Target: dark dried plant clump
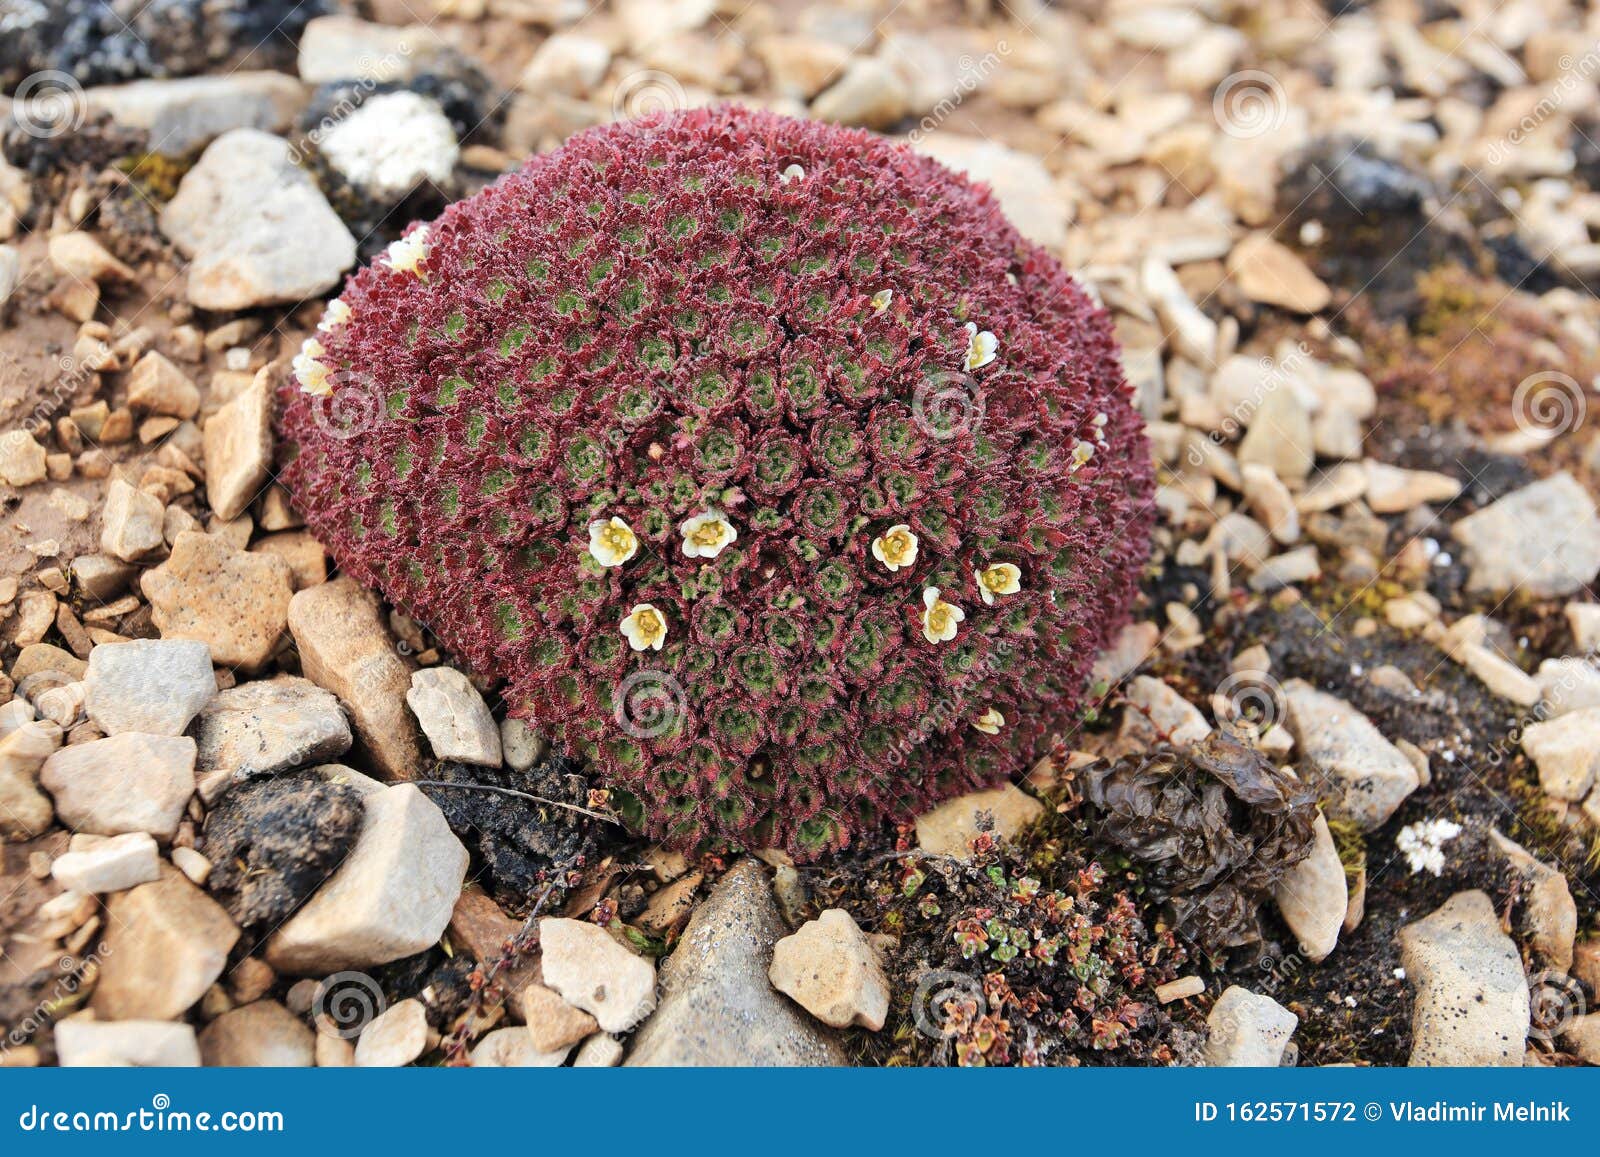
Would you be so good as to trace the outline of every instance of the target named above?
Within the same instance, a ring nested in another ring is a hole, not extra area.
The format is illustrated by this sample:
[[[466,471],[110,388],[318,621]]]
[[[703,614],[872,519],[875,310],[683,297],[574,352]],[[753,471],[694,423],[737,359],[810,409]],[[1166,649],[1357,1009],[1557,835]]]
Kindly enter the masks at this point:
[[[1098,840],[1120,851],[1136,869],[1150,899],[1168,905],[1172,925],[1210,957],[1262,941],[1258,910],[1284,874],[1311,853],[1317,809],[1315,791],[1279,770],[1257,749],[1219,731],[1189,748],[1161,747],[1086,767],[1081,773],[1089,827]]]
[[[351,281],[297,361],[298,388],[286,386],[281,425],[299,451],[284,476],[308,524],[344,567],[432,630],[476,672],[503,680],[505,701],[586,761],[650,836],[684,847],[712,839],[784,848],[806,860],[887,819],[904,820],[942,798],[1016,776],[1070,720],[1094,655],[1125,619],[1152,522],[1150,456],[1117,359],[1110,322],[1050,256],[1018,235],[990,195],[927,159],[868,134],[739,108],[690,111],[586,132],[410,233]]]

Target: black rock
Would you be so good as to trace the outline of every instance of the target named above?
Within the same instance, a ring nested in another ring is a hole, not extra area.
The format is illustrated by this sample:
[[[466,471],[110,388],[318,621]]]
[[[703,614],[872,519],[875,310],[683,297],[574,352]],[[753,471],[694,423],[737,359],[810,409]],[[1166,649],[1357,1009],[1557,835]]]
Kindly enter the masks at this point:
[[[83,86],[124,82],[146,77],[176,77],[201,73],[249,58],[250,67],[293,69],[297,39],[308,21],[329,11],[327,0],[0,0],[0,90],[10,93],[30,75],[48,70],[66,73]]]
[[[203,850],[214,865],[209,889],[242,927],[270,931],[304,902],[342,862],[360,832],[364,810],[361,793],[352,785],[333,783],[308,770],[232,787],[205,819]]]

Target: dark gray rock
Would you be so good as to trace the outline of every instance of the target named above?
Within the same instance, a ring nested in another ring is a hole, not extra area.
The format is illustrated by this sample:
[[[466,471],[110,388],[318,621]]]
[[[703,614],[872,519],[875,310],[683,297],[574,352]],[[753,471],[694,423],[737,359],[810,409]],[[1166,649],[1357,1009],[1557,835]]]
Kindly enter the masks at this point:
[[[659,1006],[634,1037],[627,1066],[842,1066],[850,1063],[837,1034],[819,1024],[771,986],[767,975],[775,942],[789,932],[780,917],[764,869],[754,859],[742,859],[731,868],[695,912],[673,954],[661,965]]]

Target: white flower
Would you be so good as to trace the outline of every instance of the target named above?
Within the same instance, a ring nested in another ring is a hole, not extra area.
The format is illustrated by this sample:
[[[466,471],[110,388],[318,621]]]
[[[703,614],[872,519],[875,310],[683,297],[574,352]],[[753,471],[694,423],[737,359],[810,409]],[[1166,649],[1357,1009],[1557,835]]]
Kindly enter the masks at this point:
[[[997,358],[998,342],[995,334],[987,330],[979,331],[976,324],[969,322],[965,327],[969,340],[968,348],[965,356],[964,365],[965,370],[970,372],[992,363]]]
[[[1021,589],[1020,583],[1021,571],[1014,563],[996,563],[974,573],[980,595],[985,605],[994,605],[996,595],[1007,595],[1018,593]]]
[[[596,519],[589,524],[589,552],[601,566],[607,568],[621,566],[636,555],[639,545],[638,540],[631,528],[623,519],[614,516],[608,519]]]
[[[1080,439],[1074,446],[1071,453],[1070,472],[1075,472],[1090,461],[1093,457],[1095,452],[1094,444]]]
[[[964,619],[964,611],[960,608],[942,600],[938,587],[924,588],[923,597],[925,608],[922,617],[923,633],[928,642],[935,644],[952,640],[956,637],[958,626]]]
[[[420,266],[428,254],[428,241],[429,227],[423,224],[406,236],[396,240],[389,245],[385,255],[391,269],[401,272],[417,273],[421,277]]]
[[[787,184],[792,181],[803,180],[805,176],[805,172],[802,166],[796,163],[791,163],[782,172],[779,179],[781,184]]]
[[[991,705],[982,715],[972,722],[971,726],[980,732],[991,735],[998,734],[999,730],[1006,725],[1006,719],[1000,711]]]
[[[713,508],[684,520],[679,526],[683,537],[683,554],[690,558],[716,558],[722,550],[737,539],[737,530],[723,514]]]
[[[302,392],[317,396],[329,396],[332,392],[329,369],[320,361],[326,351],[318,339],[312,337],[305,340],[300,351],[292,361],[293,372]]]
[[[1425,870],[1436,876],[1440,876],[1446,863],[1442,845],[1460,834],[1462,830],[1460,825],[1445,819],[1414,822],[1397,832],[1395,848],[1406,857],[1413,875]]]
[[[653,604],[642,603],[634,606],[621,623],[621,631],[634,651],[661,650],[667,634],[666,623],[661,613]]]
[[[874,539],[871,545],[872,555],[891,572],[912,566],[917,558],[919,543],[917,535],[905,524],[896,524],[888,529],[884,534]]]
[[[349,320],[352,314],[350,307],[341,298],[335,297],[327,303],[323,316],[319,321],[317,327],[320,332],[328,333],[341,326]]]
[[[892,302],[893,296],[893,289],[883,289],[874,294],[871,300],[871,304],[874,312],[880,314],[886,310]]]

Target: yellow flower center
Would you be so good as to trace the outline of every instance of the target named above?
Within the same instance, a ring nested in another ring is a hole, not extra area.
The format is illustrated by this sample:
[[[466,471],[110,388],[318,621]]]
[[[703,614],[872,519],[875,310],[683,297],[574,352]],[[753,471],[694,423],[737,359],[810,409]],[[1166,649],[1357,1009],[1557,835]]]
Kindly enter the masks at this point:
[[[613,551],[619,554],[626,553],[633,543],[633,534],[625,528],[614,526],[608,526],[602,532],[606,545]]]
[[[898,566],[908,561],[908,557],[913,547],[911,535],[907,531],[897,530],[884,536],[882,540],[882,550],[887,562]]]
[[[927,617],[927,627],[934,633],[941,633],[953,626],[951,614],[952,605],[939,600],[929,609]]]
[[[722,524],[717,522],[711,522],[700,526],[691,533],[690,538],[697,546],[716,546],[721,540],[723,536]]]

